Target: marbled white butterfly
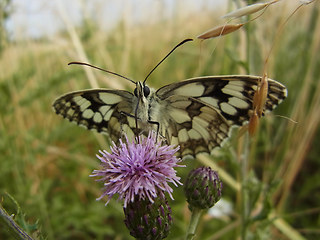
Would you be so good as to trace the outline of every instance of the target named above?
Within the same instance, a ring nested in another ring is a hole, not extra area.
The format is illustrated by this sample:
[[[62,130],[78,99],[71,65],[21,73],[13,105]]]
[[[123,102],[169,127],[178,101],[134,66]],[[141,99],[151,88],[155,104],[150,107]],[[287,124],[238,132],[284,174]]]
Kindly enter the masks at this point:
[[[159,131],[159,135],[165,138],[169,144],[180,145],[179,157],[189,156],[194,157],[201,152],[209,153],[216,147],[221,145],[224,139],[228,137],[229,131],[232,126],[241,126],[249,120],[252,113],[254,96],[261,80],[261,76],[241,75],[227,75],[225,76],[207,76],[194,78],[164,86],[156,91],[150,88],[143,82],[136,82],[136,87],[133,93],[123,90],[93,89],[72,92],[57,98],[53,104],[56,113],[71,121],[88,129],[94,129],[100,132],[108,134],[113,141],[117,142],[124,132],[130,136],[153,129]],[[287,95],[286,87],[274,80],[268,78],[268,93],[263,113],[273,110]]]

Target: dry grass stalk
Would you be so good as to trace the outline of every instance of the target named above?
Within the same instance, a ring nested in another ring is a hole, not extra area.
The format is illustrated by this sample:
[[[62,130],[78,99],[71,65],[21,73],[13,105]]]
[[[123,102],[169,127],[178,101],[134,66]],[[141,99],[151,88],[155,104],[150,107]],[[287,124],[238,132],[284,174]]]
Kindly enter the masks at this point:
[[[304,5],[307,5],[315,1],[316,0],[300,0],[300,3]]]
[[[75,28],[66,11],[61,1],[58,1],[58,7],[60,15],[62,19],[66,26],[66,27],[71,39],[77,53],[80,59],[80,61],[85,62],[89,62],[87,56],[85,52],[79,36],[78,35]],[[88,68],[84,68],[90,84],[92,88],[98,88],[98,84],[96,79],[93,74],[92,70]]]
[[[250,136],[254,136],[258,128],[260,118],[262,117],[262,114],[264,110],[267,97],[268,90],[268,86],[267,75],[265,72],[262,78],[254,95],[253,100],[253,108],[249,121],[247,128],[244,128],[242,131],[248,130]]]
[[[203,40],[211,38],[213,38],[228,34],[237,30],[243,26],[244,24],[240,23],[242,24],[226,24],[221,26],[215,27],[205,32],[197,37],[199,39],[203,39]]]
[[[255,112],[256,110],[258,117],[261,117],[265,106],[268,90],[268,86],[267,75],[268,74],[264,73],[263,77],[262,77],[257,90],[254,95],[253,102],[253,106]]]
[[[254,13],[259,12],[259,11],[264,9],[270,5],[279,1],[280,0],[275,0],[273,1],[272,1],[264,3],[258,3],[246,6],[238,9],[227,14],[222,17],[225,18],[240,18],[240,17],[249,15]]]
[[[253,112],[250,118],[248,125],[248,130],[249,134],[251,137],[254,136],[257,131],[259,124],[260,119],[256,111],[253,111]]]

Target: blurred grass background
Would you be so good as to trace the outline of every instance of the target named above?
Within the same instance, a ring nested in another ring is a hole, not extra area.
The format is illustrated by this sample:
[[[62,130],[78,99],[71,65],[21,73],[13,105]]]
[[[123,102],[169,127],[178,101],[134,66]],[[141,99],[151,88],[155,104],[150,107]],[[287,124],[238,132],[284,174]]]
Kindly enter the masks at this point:
[[[106,208],[103,201],[94,201],[100,195],[102,186],[89,177],[93,169],[98,169],[99,161],[94,157],[98,150],[108,148],[108,139],[74,125],[54,114],[51,105],[55,98],[67,92],[99,86],[132,90],[134,86],[122,79],[78,66],[66,66],[69,61],[85,61],[126,76],[135,80],[142,80],[151,69],[179,42],[185,38],[193,38],[210,28],[223,23],[221,10],[212,11],[206,10],[192,14],[182,10],[183,2],[178,1],[173,17],[137,24],[131,24],[125,13],[115,28],[108,32],[102,31],[93,19],[84,15],[81,26],[76,26],[69,18],[61,4],[58,15],[67,27],[52,38],[13,40],[5,39],[5,29],[1,28],[2,33],[0,59],[0,185],[1,203],[10,214],[17,214],[15,220],[36,239],[41,234],[47,239],[132,239],[123,222],[122,204],[112,200]],[[215,165],[225,181],[222,197],[233,205],[232,212],[222,217],[213,217],[206,212],[199,226],[197,239],[238,239],[246,228],[248,239],[320,239],[320,192],[319,155],[320,133],[319,129],[320,111],[320,33],[319,2],[302,7],[288,22],[282,31],[277,30],[299,3],[287,0],[271,6],[262,16],[244,29],[217,40],[189,43],[180,48],[155,71],[148,81],[149,86],[157,87],[196,76],[228,74],[245,74],[262,75],[264,60],[276,38],[276,43],[271,54],[267,71],[269,77],[278,80],[288,87],[288,98],[271,114],[262,119],[258,135],[251,139],[246,167],[242,162],[243,155],[241,143],[235,130],[230,141],[218,151],[211,161],[206,158],[186,162],[187,168],[178,170],[183,182],[190,169],[202,164]],[[175,201],[170,201],[175,221],[168,239],[183,239],[190,215],[181,187],[174,190]],[[9,234],[0,222],[0,239],[10,238]],[[232,9],[245,3],[240,1],[230,1],[227,6]],[[5,193],[9,193],[21,207],[18,213],[17,206]],[[297,124],[278,116],[280,115],[296,120]]]

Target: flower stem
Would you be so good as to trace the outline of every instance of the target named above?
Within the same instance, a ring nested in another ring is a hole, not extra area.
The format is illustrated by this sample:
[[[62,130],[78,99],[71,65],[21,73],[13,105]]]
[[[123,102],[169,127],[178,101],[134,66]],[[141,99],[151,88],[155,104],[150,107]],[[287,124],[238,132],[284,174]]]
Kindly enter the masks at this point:
[[[32,238],[20,227],[6,211],[0,204],[0,222],[4,223],[4,225],[6,225],[8,229],[10,229],[12,234],[14,235],[16,239],[27,240],[32,240]]]
[[[248,166],[249,150],[250,152],[249,145],[249,135],[247,131],[244,137],[244,139],[242,152],[241,167],[241,176],[242,186],[241,190],[242,200],[242,212],[241,216],[242,220],[242,232],[241,230],[242,239],[246,239],[247,233],[247,229],[249,220],[250,212],[250,208],[249,204],[250,200],[250,195],[248,190],[246,187],[248,179],[247,180],[248,172]]]
[[[201,215],[202,209],[196,208],[194,207],[192,211],[192,213],[188,229],[187,234],[185,239],[188,240],[192,240],[194,238],[196,229],[197,226]]]

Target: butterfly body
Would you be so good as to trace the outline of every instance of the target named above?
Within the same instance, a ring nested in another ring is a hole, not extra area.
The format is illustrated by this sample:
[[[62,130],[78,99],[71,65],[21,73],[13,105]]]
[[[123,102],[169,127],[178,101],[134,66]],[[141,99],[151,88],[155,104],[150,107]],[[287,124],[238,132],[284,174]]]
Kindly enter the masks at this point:
[[[71,121],[90,129],[94,129],[100,132],[107,133],[113,141],[118,141],[124,133],[130,136],[147,132],[152,129],[159,130],[159,135],[166,139],[169,144],[179,144],[180,148],[179,154],[181,157],[190,156],[194,157],[201,152],[210,153],[215,147],[220,146],[227,137],[232,126],[241,126],[249,120],[253,110],[253,99],[262,77],[246,75],[228,75],[226,76],[211,76],[195,78],[167,85],[157,90],[151,89],[142,82],[137,82],[135,90],[133,94],[127,91],[119,90],[97,89],[86,90],[69,93],[57,99],[53,105],[56,112]],[[263,114],[274,109],[287,95],[287,91],[283,84],[268,78],[268,92]]]

